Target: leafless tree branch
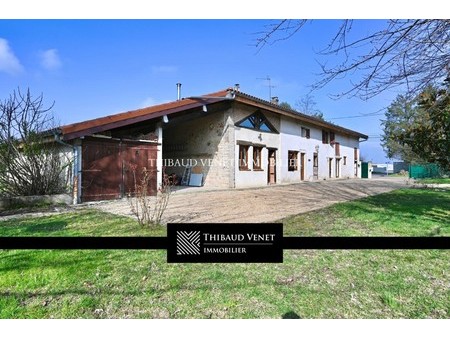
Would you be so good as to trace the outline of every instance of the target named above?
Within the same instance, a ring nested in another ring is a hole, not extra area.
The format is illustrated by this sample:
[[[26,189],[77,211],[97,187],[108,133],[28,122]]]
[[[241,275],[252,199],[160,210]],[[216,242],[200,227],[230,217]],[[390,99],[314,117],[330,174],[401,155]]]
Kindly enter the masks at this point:
[[[320,79],[312,85],[313,89],[320,89],[336,79],[341,79],[347,76],[351,76],[350,85],[348,89],[336,94],[335,97],[352,96],[368,99],[377,95],[386,90],[396,87],[400,87],[407,91],[406,96],[411,97],[425,89],[429,85],[443,81],[447,77],[450,64],[450,20],[420,19],[422,20],[388,20],[385,28],[365,35],[361,37],[355,31],[355,26],[360,22],[353,20],[344,20],[337,32],[328,45],[317,54],[322,57]],[[262,47],[288,38],[297,32],[303,27],[306,20],[282,20],[276,24],[273,24],[257,42],[257,46]]]
[[[53,118],[51,111],[53,104],[49,107],[45,108],[42,94],[33,99],[29,89],[25,94],[18,89],[11,94],[8,98],[0,102],[0,195],[13,196],[22,195],[22,196],[60,193],[65,191],[67,185],[65,172],[70,164],[61,154],[55,142],[50,142],[52,135],[47,132],[54,129]]]

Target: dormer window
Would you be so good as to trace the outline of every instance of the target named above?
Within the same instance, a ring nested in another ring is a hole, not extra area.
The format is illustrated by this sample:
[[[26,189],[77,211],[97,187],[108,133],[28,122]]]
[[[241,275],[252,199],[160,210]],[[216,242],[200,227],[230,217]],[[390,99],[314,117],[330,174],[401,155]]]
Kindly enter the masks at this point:
[[[255,130],[265,132],[279,133],[278,132],[263,114],[259,111],[257,111],[257,112],[236,123],[236,126]]]

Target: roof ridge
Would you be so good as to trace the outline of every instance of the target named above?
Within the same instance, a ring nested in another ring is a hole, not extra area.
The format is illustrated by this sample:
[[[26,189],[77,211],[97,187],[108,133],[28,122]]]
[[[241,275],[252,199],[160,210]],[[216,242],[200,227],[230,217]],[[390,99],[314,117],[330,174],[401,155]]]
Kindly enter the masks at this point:
[[[300,119],[307,123],[315,124],[327,128],[332,128],[368,139],[367,136],[355,131],[313,116],[302,113],[293,109],[289,109],[272,102],[257,97],[229,87],[229,88],[203,95],[186,97],[181,99],[141,108],[95,118],[66,125],[60,127],[61,132],[65,135],[70,134],[70,137],[77,137],[89,130],[92,132],[116,125],[127,125],[126,121],[129,120],[129,124],[143,121],[149,119],[161,117],[167,114],[170,114],[184,110],[195,108],[204,104],[208,104],[223,101],[221,100],[237,99],[237,102],[246,103],[252,105],[252,102],[245,102],[245,99],[252,101],[255,106],[259,105],[270,111],[272,109],[276,113]],[[230,89],[235,95],[230,99],[228,96]],[[205,103],[205,101],[212,101],[214,101]]]
[[[186,97],[179,100],[175,100],[136,109],[119,112],[120,113],[111,114],[90,119],[65,125],[60,128],[68,128],[82,123],[86,123],[93,122],[99,120],[106,119],[114,117],[119,117],[133,113],[137,113],[136,117],[137,116],[141,116],[156,111],[160,111],[168,109],[173,105],[176,106],[181,106],[186,105],[196,100],[190,97]],[[228,90],[222,90],[214,93],[199,95],[202,97],[212,96],[216,96],[220,97],[223,93],[224,98]],[[168,107],[165,109],[159,109],[164,107]]]

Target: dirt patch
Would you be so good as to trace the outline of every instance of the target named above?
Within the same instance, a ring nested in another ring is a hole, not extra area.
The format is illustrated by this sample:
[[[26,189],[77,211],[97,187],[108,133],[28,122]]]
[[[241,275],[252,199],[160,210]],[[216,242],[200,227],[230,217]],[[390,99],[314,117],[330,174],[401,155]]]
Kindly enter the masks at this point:
[[[197,222],[201,223],[214,222],[228,223],[239,222],[272,222],[290,216],[326,207],[332,204],[356,199],[391,191],[396,189],[408,187],[407,180],[400,178],[379,178],[370,180],[350,179],[304,182],[296,184],[271,186],[262,188],[246,189],[236,189],[213,191],[192,190],[175,192],[171,197],[162,222]],[[124,200],[113,201],[91,204],[90,207],[120,215],[132,216],[128,202]]]

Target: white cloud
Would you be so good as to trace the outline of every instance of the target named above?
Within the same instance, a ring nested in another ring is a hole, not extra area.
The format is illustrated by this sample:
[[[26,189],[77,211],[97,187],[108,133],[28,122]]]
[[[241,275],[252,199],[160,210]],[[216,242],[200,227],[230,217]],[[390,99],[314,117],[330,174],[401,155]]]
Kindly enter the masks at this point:
[[[10,47],[8,42],[6,39],[0,38],[0,71],[13,75],[18,74],[24,71],[24,69],[19,60],[15,55]]]
[[[169,100],[158,100],[152,97],[147,97],[147,98],[143,100],[139,106],[139,108],[144,108],[152,106],[167,103],[171,101]],[[134,107],[133,109],[135,109]]]
[[[164,65],[162,66],[153,66],[152,68],[152,72],[155,73],[174,73],[179,69],[175,66],[170,66]]]
[[[140,108],[143,108],[155,105],[157,104],[155,99],[151,97],[147,97],[145,100],[144,99],[140,105]]]
[[[56,49],[48,49],[50,50],[42,51],[39,55],[42,67],[48,70],[54,70],[59,69],[62,65],[62,63],[59,57],[58,52]]]

